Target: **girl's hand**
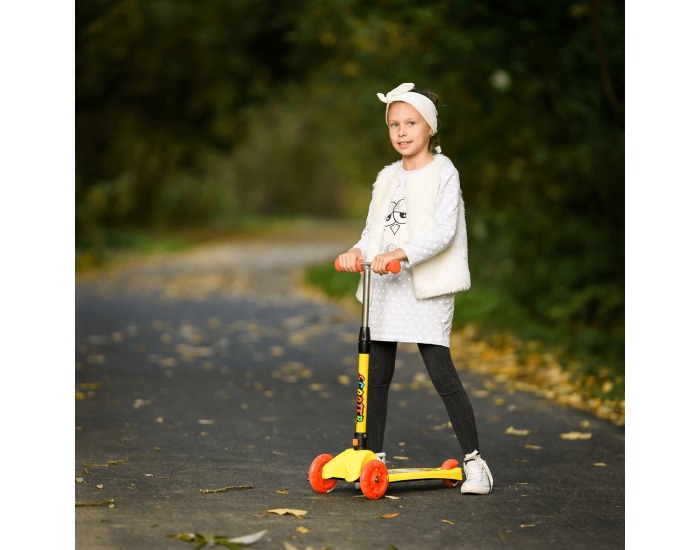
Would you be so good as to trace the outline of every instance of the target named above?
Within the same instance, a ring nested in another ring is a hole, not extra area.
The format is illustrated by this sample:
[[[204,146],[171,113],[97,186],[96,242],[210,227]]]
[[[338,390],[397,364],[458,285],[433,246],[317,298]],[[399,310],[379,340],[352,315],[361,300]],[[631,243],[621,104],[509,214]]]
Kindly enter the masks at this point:
[[[406,253],[400,248],[375,256],[370,267],[371,270],[376,273],[382,275],[389,273],[387,267],[390,262],[396,260],[402,261],[407,259]]]
[[[358,259],[363,261],[360,249],[354,248],[346,253],[342,254],[338,256],[338,263],[342,271],[347,272],[354,273],[358,273],[357,264]]]

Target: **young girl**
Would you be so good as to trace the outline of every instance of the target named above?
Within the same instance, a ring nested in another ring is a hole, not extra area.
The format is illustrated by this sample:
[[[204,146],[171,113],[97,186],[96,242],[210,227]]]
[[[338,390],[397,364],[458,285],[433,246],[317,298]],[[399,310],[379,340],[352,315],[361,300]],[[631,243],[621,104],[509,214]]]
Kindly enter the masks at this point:
[[[487,494],[492,490],[493,480],[488,466],[479,454],[478,435],[472,406],[453,364],[449,347],[454,307],[454,293],[470,289],[465,213],[458,173],[451,160],[439,153],[437,96],[430,92],[415,90],[413,83],[404,83],[387,94],[376,94],[386,105],[385,117],[392,145],[403,158],[380,171],[375,182],[365,228],[358,243],[338,258],[341,269],[347,272],[357,272],[357,259],[371,258],[371,271],[381,275],[387,275],[387,265],[394,260],[403,261],[399,274],[374,279],[369,317],[372,337],[369,371],[367,445],[383,461],[386,455],[382,452],[389,390],[394,372],[397,342],[417,343],[434,387],[442,399],[464,455],[465,480],[461,488],[462,493]],[[361,283],[356,296],[361,300]]]

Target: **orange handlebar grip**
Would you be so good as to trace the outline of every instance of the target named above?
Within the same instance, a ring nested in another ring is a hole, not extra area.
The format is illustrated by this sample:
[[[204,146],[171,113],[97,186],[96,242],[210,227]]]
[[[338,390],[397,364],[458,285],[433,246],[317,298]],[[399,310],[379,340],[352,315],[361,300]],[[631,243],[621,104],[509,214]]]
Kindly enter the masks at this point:
[[[395,274],[401,271],[401,264],[399,260],[392,260],[387,266],[387,271],[391,272],[391,273]],[[356,269],[362,273],[362,260],[358,257],[356,264]],[[339,262],[339,258],[336,258],[334,264],[336,271],[342,271]]]
[[[399,260],[392,260],[387,266],[387,270],[392,273],[395,274],[401,271],[401,265]]]

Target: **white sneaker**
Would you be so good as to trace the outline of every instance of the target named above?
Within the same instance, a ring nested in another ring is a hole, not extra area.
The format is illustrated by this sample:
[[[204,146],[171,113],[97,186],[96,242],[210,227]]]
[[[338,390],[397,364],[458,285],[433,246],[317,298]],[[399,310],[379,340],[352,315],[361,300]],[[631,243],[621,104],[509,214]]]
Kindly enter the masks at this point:
[[[472,453],[464,457],[464,468],[466,479],[461,488],[461,493],[466,494],[487,494],[492,491],[493,483],[493,479],[490,471],[485,461],[479,455],[477,450]]]
[[[386,453],[384,452],[377,452],[379,453],[375,453],[375,458],[381,460],[385,465],[386,463]],[[355,489],[359,490],[361,489],[359,481],[355,483]]]

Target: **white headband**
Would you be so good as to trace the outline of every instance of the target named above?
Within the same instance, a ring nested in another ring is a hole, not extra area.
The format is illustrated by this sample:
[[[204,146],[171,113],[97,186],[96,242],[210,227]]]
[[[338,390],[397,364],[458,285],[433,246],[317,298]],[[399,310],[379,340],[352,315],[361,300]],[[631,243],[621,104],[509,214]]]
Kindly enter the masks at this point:
[[[388,125],[388,111],[391,103],[399,101],[405,102],[416,108],[426,121],[434,132],[437,132],[437,110],[434,103],[426,96],[416,92],[412,92],[415,86],[413,83],[403,83],[385,95],[381,93],[377,93],[378,98],[383,102],[387,104],[385,114],[385,119]]]

